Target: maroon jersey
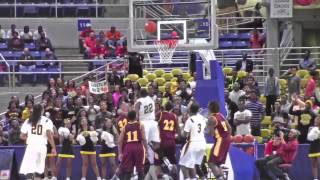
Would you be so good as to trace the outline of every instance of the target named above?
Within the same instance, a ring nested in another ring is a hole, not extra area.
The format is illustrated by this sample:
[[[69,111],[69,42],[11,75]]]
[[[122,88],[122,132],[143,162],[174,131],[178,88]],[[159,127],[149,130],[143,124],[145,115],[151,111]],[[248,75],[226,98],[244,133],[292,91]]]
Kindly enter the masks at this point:
[[[168,111],[162,111],[164,112],[160,112],[160,117],[158,123],[160,131],[160,136],[161,140],[175,140],[175,134],[177,129],[178,123],[176,116],[174,113],[166,112]]]
[[[117,118],[117,122],[116,120],[117,124],[117,127],[119,132],[122,131],[122,130],[127,124],[128,123],[127,116],[126,116],[122,114]]]
[[[221,113],[215,113],[214,115],[213,113],[213,118],[214,116],[217,121],[217,125],[216,123],[215,129],[214,136],[216,139],[219,138],[224,137],[222,138],[229,137],[230,135],[230,133],[226,123],[226,119],[224,117]]]
[[[141,126],[139,122],[135,121],[133,122],[128,122],[128,123],[124,128],[124,144],[137,143],[141,143],[142,141]]]

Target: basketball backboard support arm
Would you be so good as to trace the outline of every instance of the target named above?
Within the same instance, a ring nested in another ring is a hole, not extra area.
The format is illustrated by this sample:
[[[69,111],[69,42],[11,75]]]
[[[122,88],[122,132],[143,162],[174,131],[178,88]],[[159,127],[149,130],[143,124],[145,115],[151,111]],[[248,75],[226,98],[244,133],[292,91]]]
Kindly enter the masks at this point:
[[[142,17],[137,15],[137,7],[140,10],[144,10],[150,7],[150,4],[144,5],[140,3],[147,3],[147,1],[135,0],[129,0],[129,19],[128,42],[128,47],[129,51],[133,51],[137,52],[142,51],[156,51],[154,45],[146,42],[152,42],[152,40],[138,40],[137,35],[138,34],[146,35],[147,33],[144,32],[143,24],[144,24],[149,20],[164,21],[169,24],[171,20],[174,23],[178,21],[191,21],[191,18],[187,17],[183,18],[172,15],[172,17],[167,17],[164,15],[161,17],[148,17],[146,16]],[[201,43],[192,44],[193,38],[189,38],[185,40],[187,42],[182,43],[180,40],[176,50],[195,50],[214,49],[218,48],[218,29],[216,23],[216,5],[215,0],[209,0],[207,1],[200,1],[198,2],[194,1],[190,1],[189,4],[196,3],[206,3],[206,7],[209,12],[207,17],[209,25],[208,24],[209,30],[208,38],[203,38],[208,40],[206,41],[201,41]],[[159,4],[159,6],[165,4],[169,4],[171,3],[162,3],[158,1],[156,3],[155,1],[151,4],[155,5]],[[185,33],[184,36],[187,37],[188,33],[186,28],[182,31]],[[159,33],[155,35],[154,40],[159,39]],[[178,6],[179,2],[175,2],[171,5]],[[158,27],[159,29],[159,23],[157,23]],[[189,3],[185,3],[184,6]]]

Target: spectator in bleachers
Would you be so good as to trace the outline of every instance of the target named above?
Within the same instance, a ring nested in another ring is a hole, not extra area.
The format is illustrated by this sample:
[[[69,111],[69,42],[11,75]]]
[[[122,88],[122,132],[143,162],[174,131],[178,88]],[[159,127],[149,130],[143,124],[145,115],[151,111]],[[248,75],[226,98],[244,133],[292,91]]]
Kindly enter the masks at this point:
[[[280,107],[281,111],[288,113],[289,111],[289,109],[291,105],[288,101],[288,95],[282,95],[280,98]],[[290,98],[291,100],[291,97]]]
[[[263,26],[264,19],[261,18],[263,17],[261,11],[262,5],[259,1],[258,3],[256,3],[252,16],[252,17],[256,18],[253,21],[253,27],[256,28],[262,28]]]
[[[271,114],[271,118],[272,122],[276,122],[281,123],[289,124],[290,119],[288,114],[289,113],[282,109],[281,110],[281,106],[279,101],[276,101],[275,104],[275,111]]]
[[[8,45],[9,50],[16,51],[22,51],[24,47],[24,42],[23,40],[19,38],[18,34],[19,33],[14,31],[13,34],[13,36],[10,40],[9,38]]]
[[[6,120],[10,122],[13,120],[20,120],[21,116],[21,111],[17,106],[16,102],[12,100],[9,103],[7,112],[5,114]]]
[[[314,93],[316,88],[317,82],[319,78],[319,72],[314,70],[313,70],[309,72],[311,77],[308,81],[307,85],[306,86],[305,92],[305,96],[308,100],[309,99],[313,96],[314,96]]]
[[[245,71],[249,73],[253,71],[253,64],[252,60],[248,59],[248,57],[247,53],[243,53],[242,56],[242,60],[238,60],[235,65],[235,70],[237,71],[241,71],[239,70]]]
[[[57,58],[53,52],[48,48],[47,47],[45,51],[46,53],[44,59],[46,61],[43,61],[43,65],[45,68],[54,67],[58,66],[60,64],[54,60],[57,60]]]
[[[252,73],[249,73],[245,79],[243,81],[245,86],[248,86],[249,90],[255,90],[258,94],[258,96],[260,96],[260,92],[258,84],[255,79]]]
[[[46,36],[46,32],[44,31],[42,26],[41,25],[39,26],[38,27],[36,31],[34,31],[33,35],[33,39],[36,40],[37,40],[41,37],[41,33],[44,33]]]
[[[254,90],[253,89],[250,93],[249,101],[246,105],[246,109],[250,110],[252,114],[251,121],[250,120],[251,131],[252,135],[256,136],[260,136],[261,134],[261,122],[265,115],[265,111],[263,106],[258,97],[258,92]]]
[[[30,99],[29,99],[25,101],[25,106],[22,112],[22,117],[20,118],[24,121],[28,119],[33,111],[33,107],[34,101],[33,101]]]
[[[108,54],[107,47],[106,49],[105,44],[97,42],[97,44],[95,48],[91,49],[90,54],[90,58],[99,59],[104,59]]]
[[[107,44],[110,46],[114,46],[116,47],[119,40],[120,40],[121,36],[120,30],[119,32],[118,30],[117,32],[116,27],[112,26],[109,31],[107,31],[105,35],[107,39]]]
[[[91,52],[95,52],[95,49],[97,45],[97,42],[96,37],[94,32],[91,32],[89,36],[90,37],[87,37],[85,38],[83,46],[84,46],[85,50],[85,57],[90,58],[90,56]]]
[[[265,80],[264,87],[264,95],[266,98],[266,115],[269,116],[270,116],[273,111],[274,113],[275,107],[275,103],[277,99],[277,98],[280,94],[280,87],[277,76],[275,77],[273,68],[270,68],[268,72],[268,75]]]
[[[235,82],[233,85],[233,89],[230,93],[229,97],[231,101],[232,101],[238,105],[239,102],[239,98],[245,95],[245,92],[244,91],[240,89],[240,87],[239,83]]]
[[[115,53],[117,57],[123,57],[128,54],[127,45],[127,41],[123,41],[123,43],[119,44],[116,49],[116,52]]]
[[[263,47],[264,43],[264,41],[259,32],[256,28],[252,31],[252,35],[250,39],[250,45],[251,43],[250,47],[253,49],[258,49]],[[260,50],[256,50],[254,51],[256,54],[260,52]]]
[[[22,30],[20,33],[20,38],[24,40],[24,42],[28,43],[33,42],[33,35],[29,28],[29,26],[24,26],[23,32]]]
[[[18,33],[16,29],[16,25],[15,24],[11,24],[11,26],[9,30],[7,31],[6,38],[9,39],[13,38],[14,34],[14,32],[17,32]]]
[[[86,26],[86,28],[82,31],[81,32],[79,36],[79,43],[80,49],[80,53],[83,53],[85,49],[84,48],[85,39],[88,37],[89,37],[90,33],[94,32],[92,28],[91,29],[91,25],[89,22]]]
[[[42,32],[40,33],[40,37],[41,38],[37,39],[36,44],[37,49],[40,51],[44,51],[48,48],[52,51],[54,51],[53,47],[49,38],[47,38],[44,32]]]
[[[227,116],[226,116],[231,127],[232,127],[233,135],[235,132],[236,127],[235,129],[234,119],[234,114],[238,111],[238,107],[236,103],[230,100],[232,99],[229,98],[230,94],[229,96],[229,91],[227,90],[225,90],[224,93],[226,110],[227,114]]]
[[[288,89],[288,95],[290,101],[293,94],[300,94],[300,89],[301,91],[300,85],[300,81],[301,81],[300,77],[296,75],[298,70],[297,66],[291,66],[288,71],[283,74],[282,78],[287,79]]]
[[[139,75],[140,78],[144,77],[143,76],[143,70],[142,68],[144,57],[143,55],[136,52],[129,52],[129,65],[128,74],[135,74]]]
[[[9,132],[8,133],[8,143],[10,146],[19,145],[23,145],[24,143],[20,138],[20,128],[18,120],[13,120],[11,123]]]
[[[245,101],[243,100],[239,100],[238,105],[238,109],[239,109],[234,115],[234,124],[236,127],[236,135],[246,135],[251,134],[250,123],[252,115],[251,111],[245,108]]]
[[[8,146],[8,135],[4,132],[3,128],[3,124],[1,122],[0,124],[0,146]]]
[[[300,65],[299,63],[301,69],[305,69],[310,71],[315,70],[316,70],[317,66],[315,62],[311,57],[310,59],[310,54],[311,54],[310,50],[305,50],[304,55],[304,56],[303,60],[300,61]]]
[[[104,31],[100,31],[97,37],[97,42],[100,44],[105,44],[107,40],[105,35]]]
[[[36,62],[32,61],[28,61],[30,60],[34,60],[33,56],[31,55],[29,50],[28,48],[24,48],[24,50],[20,57],[20,61],[18,63],[20,72],[21,71],[32,71],[36,69]],[[22,82],[22,74],[19,75],[19,80],[18,84],[19,86]],[[34,84],[36,80],[34,75],[33,82]]]
[[[100,109],[97,114],[96,117],[95,125],[96,129],[102,129],[103,124],[105,123],[106,119],[111,119],[112,117],[112,112],[108,111],[108,107],[106,101],[100,101]]]
[[[6,36],[6,34],[4,30],[2,28],[0,24],[0,42],[5,42]]]

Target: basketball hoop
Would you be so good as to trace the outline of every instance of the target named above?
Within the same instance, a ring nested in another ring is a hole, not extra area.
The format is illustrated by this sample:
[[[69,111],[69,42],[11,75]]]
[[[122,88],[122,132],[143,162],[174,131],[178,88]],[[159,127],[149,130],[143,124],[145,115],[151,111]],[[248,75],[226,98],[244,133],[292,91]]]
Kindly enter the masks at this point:
[[[159,52],[160,58],[160,63],[172,63],[172,61],[173,51],[174,53],[178,43],[178,40],[174,39],[171,39],[169,40],[159,40],[155,41],[154,46],[157,50]]]

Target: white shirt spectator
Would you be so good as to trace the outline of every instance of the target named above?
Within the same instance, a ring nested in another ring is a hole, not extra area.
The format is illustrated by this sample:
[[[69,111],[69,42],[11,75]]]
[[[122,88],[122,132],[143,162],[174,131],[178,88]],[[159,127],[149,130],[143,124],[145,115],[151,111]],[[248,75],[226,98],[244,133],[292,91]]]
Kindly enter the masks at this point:
[[[252,115],[251,111],[246,109],[245,110],[241,112],[242,111],[237,111],[234,115],[234,119],[235,119],[240,122],[243,121],[244,121],[249,118],[250,119]],[[236,135],[246,135],[251,134],[250,123],[249,121],[248,123],[244,124],[237,125],[236,130]]]
[[[23,31],[20,32],[20,37],[23,39],[32,39],[33,38],[33,34],[30,30],[28,33],[26,33]]]
[[[0,39],[5,39],[6,38],[6,34],[4,30],[2,29],[0,29]]]
[[[12,37],[12,32],[10,28],[9,30],[8,30],[6,35],[7,39],[11,39],[13,36]],[[20,36],[17,37],[20,38]],[[15,31],[18,32],[17,30]],[[19,34],[20,33],[18,33],[18,34]]]
[[[235,91],[234,90],[230,92],[229,96],[230,100],[237,104],[238,106],[238,102],[240,97],[245,95],[245,91],[241,90]]]
[[[40,38],[41,37],[39,32],[38,31],[37,29],[36,31],[34,31],[33,35],[33,39],[36,40]],[[45,31],[43,29],[43,32],[47,38],[47,35]]]

